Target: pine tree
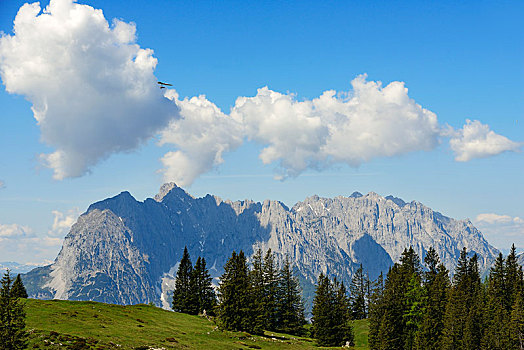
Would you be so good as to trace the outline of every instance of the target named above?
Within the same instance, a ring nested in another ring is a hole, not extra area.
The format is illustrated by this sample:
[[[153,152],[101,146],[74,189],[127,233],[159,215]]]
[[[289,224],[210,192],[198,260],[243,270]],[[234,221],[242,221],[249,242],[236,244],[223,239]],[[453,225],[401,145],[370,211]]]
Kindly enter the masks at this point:
[[[359,267],[353,276],[350,286],[350,302],[351,314],[352,318],[358,320],[363,319],[367,317],[367,299],[366,301],[367,288],[369,283],[366,276],[363,271],[363,267],[361,263]]]
[[[197,307],[196,308],[198,313],[202,313],[205,311],[206,314],[212,314],[214,308],[216,304],[216,297],[215,292],[212,285],[212,279],[206,266],[206,262],[204,258],[198,257],[198,258],[193,269],[191,280],[194,282],[190,283],[194,289],[194,293]]]
[[[271,249],[268,249],[264,258],[263,268],[264,290],[264,305],[266,329],[273,331],[277,330],[279,322],[278,316],[279,316],[277,297],[279,280],[278,282],[278,273]]]
[[[15,350],[27,348],[27,333],[25,330],[25,317],[24,304],[21,302],[19,297],[12,292],[11,279],[9,270],[8,269],[1,280],[0,299],[0,350]]]
[[[278,297],[279,323],[278,330],[285,333],[296,334],[300,334],[306,321],[304,315],[304,306],[301,294],[300,284],[297,277],[293,273],[289,260],[286,258],[279,274],[279,287]]]
[[[21,279],[21,278],[20,274],[18,274],[14,281],[12,286],[11,289],[11,294],[13,297],[20,298],[28,298],[28,295],[24,285]]]
[[[178,268],[175,283],[175,288],[173,298],[172,307],[174,311],[179,312],[193,314],[198,314],[198,308],[196,304],[195,288],[194,281],[192,278],[193,266],[186,246],[184,249],[183,255]]]

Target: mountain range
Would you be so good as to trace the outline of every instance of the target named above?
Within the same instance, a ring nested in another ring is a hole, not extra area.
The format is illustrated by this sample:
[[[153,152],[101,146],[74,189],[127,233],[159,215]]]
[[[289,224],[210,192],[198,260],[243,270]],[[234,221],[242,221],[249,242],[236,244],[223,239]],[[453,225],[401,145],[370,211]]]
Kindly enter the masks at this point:
[[[430,247],[434,248],[448,269],[452,271],[462,248],[467,247],[469,254],[478,254],[481,271],[487,271],[498,253],[469,220],[456,220],[438,213],[416,201],[406,203],[402,199],[391,196],[384,197],[372,192],[365,195],[356,192],[350,195],[331,198],[311,196],[289,208],[281,202],[272,200],[262,202],[225,200],[213,195],[195,198],[173,183],[163,184],[157,195],[142,202],[135,200],[129,192],[123,192],[116,196],[93,204],[78,219],[65,238],[61,250],[53,264],[32,270],[23,277],[30,297],[48,299],[90,300],[120,304],[152,303],[169,309],[177,266],[185,245],[194,261],[199,255],[206,259],[210,271],[216,282],[223,271],[223,267],[233,250],[243,250],[249,257],[258,248],[272,250],[279,265],[288,256],[303,288],[306,307],[310,307],[316,281],[321,272],[349,284],[354,271],[361,265],[372,280],[399,259],[404,249],[411,245],[422,259]]]

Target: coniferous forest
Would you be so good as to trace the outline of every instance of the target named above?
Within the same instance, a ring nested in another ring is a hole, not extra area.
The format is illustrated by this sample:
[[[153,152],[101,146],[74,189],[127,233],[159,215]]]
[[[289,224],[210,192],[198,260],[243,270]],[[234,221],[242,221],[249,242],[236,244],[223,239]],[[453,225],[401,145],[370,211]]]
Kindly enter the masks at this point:
[[[524,349],[523,271],[517,262],[515,246],[504,260],[502,253],[498,256],[486,278],[482,279],[478,266],[478,258],[476,254],[468,255],[466,248],[462,250],[452,278],[433,249],[429,249],[422,263],[412,248],[405,250],[400,261],[390,269],[384,281],[379,278],[372,288],[369,321],[370,326],[369,341],[370,349],[441,349],[445,350],[466,349],[497,349],[501,350]]]
[[[500,254],[486,277],[482,278],[478,265],[478,256],[463,249],[452,273],[446,269],[434,249],[430,248],[422,261],[412,248],[405,249],[400,260],[391,267],[386,276],[381,275],[372,283],[365,273],[362,264],[355,273],[348,290],[344,284],[323,274],[319,277],[313,305],[309,334],[322,346],[352,345],[353,333],[350,320],[369,318],[369,345],[372,350],[401,349],[415,350],[496,349],[524,349],[524,279],[522,268],[517,262],[515,247],[513,247],[506,259]],[[259,249],[249,264],[245,254],[234,252],[225,265],[217,295],[217,303],[214,309],[219,324],[223,329],[262,334],[264,330],[277,331],[293,334],[305,334],[305,319],[300,287],[289,261],[285,261],[281,269],[277,268],[272,252],[268,250],[264,255]],[[177,288],[174,295],[173,306],[174,310],[185,310],[180,306],[180,300],[185,300],[184,295],[198,294],[198,288],[187,292],[180,284],[182,277],[177,276]],[[186,250],[178,272],[191,275],[190,261]],[[185,312],[193,313],[202,312],[202,307],[191,306]],[[208,277],[200,288],[211,290],[211,281]],[[193,285],[190,277],[185,283],[189,286]],[[204,264],[204,275],[209,276]]]

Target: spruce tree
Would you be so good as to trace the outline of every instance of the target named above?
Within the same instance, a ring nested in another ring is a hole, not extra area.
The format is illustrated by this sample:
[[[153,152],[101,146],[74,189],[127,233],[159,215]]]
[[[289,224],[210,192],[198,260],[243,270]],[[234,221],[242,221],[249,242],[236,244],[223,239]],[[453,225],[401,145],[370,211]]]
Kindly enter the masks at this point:
[[[312,316],[312,334],[320,346],[343,346],[347,342],[353,343],[353,335],[350,323],[349,302],[343,283],[338,283],[336,280],[332,283],[329,279],[321,273],[318,280],[318,284],[313,303]]]
[[[466,247],[464,248],[459,258],[453,280],[453,284],[450,290],[444,320],[444,329],[442,339],[442,349],[448,350],[463,349],[479,349],[481,345],[484,327],[483,318],[484,296],[483,287],[480,281],[480,276],[478,266],[478,262],[476,254],[468,260]]]
[[[212,279],[206,266],[206,261],[204,258],[198,257],[192,272],[192,281],[191,285],[193,286],[196,299],[196,308],[198,313],[203,313],[204,311],[208,314],[213,314],[214,307],[216,306],[216,297],[214,289],[212,285]]]
[[[0,297],[0,350],[14,350],[25,349],[27,346],[27,333],[25,330],[25,316],[24,305],[18,296],[11,291],[12,287],[11,282],[10,272],[8,269],[1,280]]]
[[[515,296],[515,300],[514,304],[512,308],[511,317],[509,325],[510,333],[510,343],[511,349],[515,349],[524,350],[524,303],[522,291]]]
[[[266,329],[273,331],[277,330],[279,322],[279,316],[277,296],[278,290],[278,271],[276,267],[274,258],[270,248],[265,255],[263,265],[264,293],[264,314],[266,325]]]
[[[252,332],[260,332],[256,323],[256,315],[253,311],[253,295],[250,282],[248,265],[243,250],[239,253],[233,252],[231,257],[229,258],[224,267],[224,272],[220,279],[219,294],[218,315],[219,325],[223,328],[228,330]]]
[[[249,274],[251,287],[252,308],[252,312],[254,315],[254,328],[256,333],[261,333],[263,329],[267,329],[267,322],[265,316],[265,296],[264,273],[264,268],[262,254],[262,250],[259,248],[252,257],[252,269]]]
[[[367,294],[368,281],[366,276],[364,273],[362,263],[356,271],[352,278],[350,286],[350,302],[351,314],[352,318],[358,320],[363,319],[367,317],[367,302],[366,298]]]
[[[294,334],[300,334],[306,321],[304,315],[304,308],[300,286],[298,279],[293,273],[290,263],[287,257],[286,258],[279,274],[278,311],[279,309],[279,321],[278,330],[285,333]]]
[[[354,336],[352,328],[350,323],[351,317],[350,304],[346,289],[343,282],[337,282],[335,278],[334,286],[335,298],[335,305],[332,316],[333,318],[333,345],[343,346],[347,344],[353,345]]]
[[[175,288],[173,296],[172,309],[177,312],[196,314],[198,313],[198,308],[196,304],[195,288],[194,281],[192,278],[193,266],[186,246],[184,249],[183,255],[178,268],[175,283]]]
[[[507,331],[507,327],[501,326],[509,323],[510,313],[506,306],[507,300],[506,301],[507,293],[506,274],[505,263],[502,254],[500,253],[490,271],[487,288],[487,301],[485,309],[485,315],[486,327],[484,336],[482,342],[484,348],[489,349],[507,349],[509,345],[509,340],[510,336]]]
[[[469,310],[466,304],[468,296],[468,260],[466,248],[463,248],[459,257],[453,278],[453,283],[450,290],[444,320],[444,328],[442,340],[442,349],[449,350],[464,349],[463,345],[464,329],[467,315]]]
[[[450,285],[449,277],[447,269],[441,262],[435,250],[431,247],[428,251],[424,260],[427,270],[424,274],[424,281],[423,285],[425,297],[424,301],[424,311],[415,347],[419,350],[437,350],[441,349],[441,341],[444,324],[444,313],[446,306],[448,293]]]
[[[417,274],[413,274],[409,282],[404,296],[405,300],[405,308],[403,316],[404,328],[404,349],[414,349],[417,341],[419,329],[423,318],[424,308],[425,294],[420,282],[420,278]]]
[[[381,273],[378,277],[373,283],[371,290],[369,312],[369,329],[368,342],[371,349],[380,349],[380,338],[379,334],[384,314],[384,300],[383,302],[384,287],[383,274]]]
[[[21,279],[21,278],[20,274],[18,274],[14,281],[12,286],[11,289],[11,295],[16,298],[28,298],[28,295],[24,285]]]
[[[334,295],[333,287],[328,277],[321,273],[318,279],[318,283],[313,301],[312,314],[312,322],[311,331],[312,335],[317,341],[319,346],[324,346],[339,345],[337,344],[332,344],[332,314],[334,306],[333,293]]]

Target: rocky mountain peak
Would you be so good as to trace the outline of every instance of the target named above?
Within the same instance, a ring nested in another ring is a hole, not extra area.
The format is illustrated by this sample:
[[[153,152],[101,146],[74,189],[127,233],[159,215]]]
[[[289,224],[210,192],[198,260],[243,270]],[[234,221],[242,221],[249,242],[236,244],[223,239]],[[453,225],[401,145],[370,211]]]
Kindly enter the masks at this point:
[[[161,203],[165,196],[166,196],[174,189],[179,187],[173,182],[168,182],[170,183],[166,183],[161,186],[158,194],[156,196],[155,194],[154,200]]]

